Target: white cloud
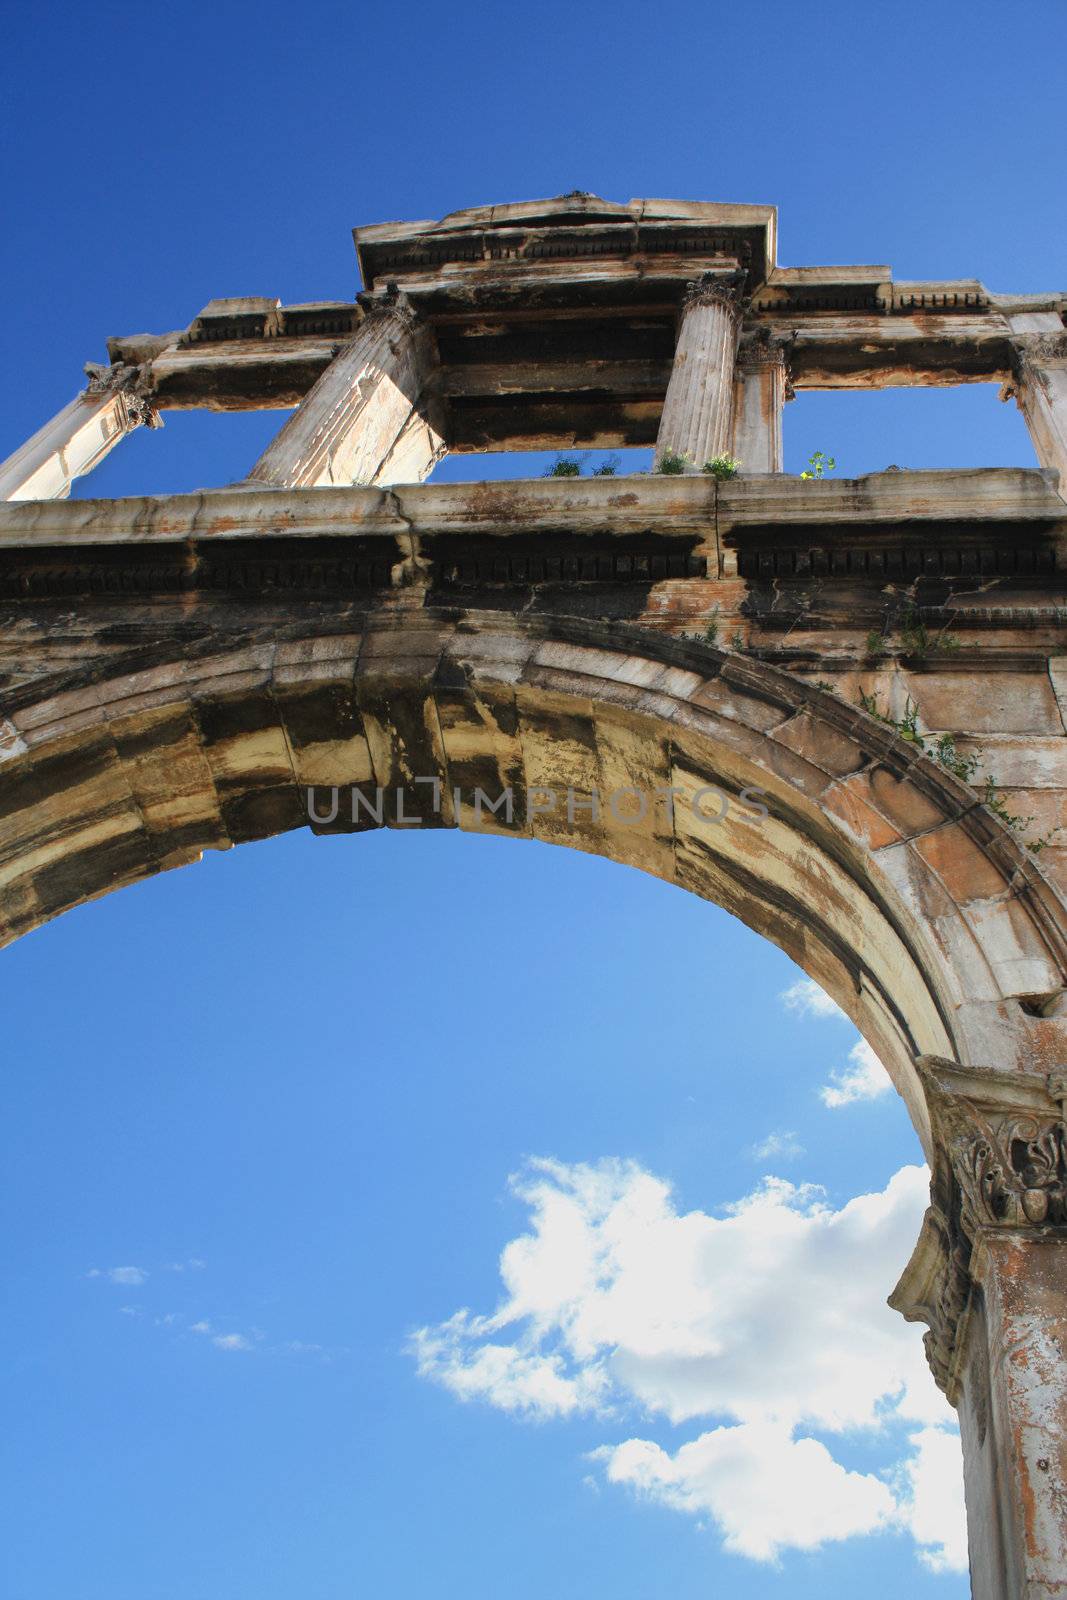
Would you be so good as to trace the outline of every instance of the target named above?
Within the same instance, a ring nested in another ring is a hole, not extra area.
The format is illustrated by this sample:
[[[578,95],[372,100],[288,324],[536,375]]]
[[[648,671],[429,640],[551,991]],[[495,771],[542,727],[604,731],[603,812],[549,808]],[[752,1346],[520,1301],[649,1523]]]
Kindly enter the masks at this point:
[[[93,1268],[87,1272],[86,1277],[92,1279],[103,1277],[115,1285],[128,1286],[138,1286],[143,1284],[149,1275],[147,1271],[137,1266],[128,1265],[105,1269]]]
[[[830,1082],[820,1090],[820,1097],[828,1108],[835,1109],[858,1102],[878,1099],[891,1091],[892,1085],[887,1073],[870,1046],[862,1038],[850,1049],[847,1067],[831,1073]]]
[[[903,1167],[880,1192],[858,1196],[835,1210],[817,1188],[770,1178],[720,1216],[677,1210],[668,1184],[632,1163],[609,1159],[593,1166],[536,1161],[513,1187],[531,1209],[530,1230],[507,1244],[500,1258],[503,1302],[491,1316],[462,1311],[413,1337],[420,1372],[457,1395],[527,1417],[610,1416],[626,1407],[677,1424],[714,1420],[671,1454],[646,1437],[606,1446],[596,1454],[608,1478],[683,1510],[715,1519],[729,1548],[760,1559],[891,1526],[909,1529],[932,1563],[959,1564],[958,1514],[945,1494],[932,1506],[911,1489],[929,1459],[958,1481],[961,1464],[950,1411],[929,1377],[918,1333],[885,1306],[885,1295],[912,1250],[927,1199],[927,1174],[921,1167]],[[849,1472],[809,1430],[831,1435],[861,1427],[885,1445],[884,1475]],[[910,1459],[902,1434],[913,1425]]]
[[[763,1140],[752,1146],[750,1153],[754,1160],[793,1160],[804,1154],[804,1147],[800,1142],[796,1133],[790,1130],[770,1132]]]
[[[826,1106],[834,1109],[860,1101],[876,1099],[889,1092],[892,1086],[887,1074],[871,1048],[864,1039],[858,1039],[849,1053],[847,1067],[830,1073],[830,1082],[820,1090],[820,1096]],[[781,993],[779,999],[790,1010],[800,1015],[820,1018],[834,1017],[847,1022],[848,1018],[832,999],[811,979],[802,977]],[[752,1154],[760,1157],[761,1147],[756,1147]],[[785,1154],[771,1149],[768,1154]]]
[[[604,1460],[609,1481],[626,1484],[648,1498],[698,1516],[711,1516],[721,1529],[726,1549],[756,1560],[775,1561],[783,1549],[812,1550],[829,1541],[879,1532],[893,1525],[898,1513],[892,1490],[876,1476],[845,1470],[820,1441],[793,1437],[790,1429],[771,1422],[718,1427],[681,1446],[673,1457],[651,1441],[636,1439],[597,1453]]]
[[[221,1334],[213,1336],[212,1343],[216,1348],[226,1351],[248,1351],[253,1348],[252,1343],[243,1334],[235,1333]]]
[[[492,1319],[476,1318],[464,1310],[434,1329],[420,1329],[411,1340],[420,1375],[439,1382],[462,1400],[485,1399],[499,1409],[541,1419],[599,1409],[600,1397],[610,1384],[606,1374],[594,1365],[567,1376],[562,1355],[525,1353],[515,1345],[476,1341],[491,1328]]]
[[[966,1529],[959,1445],[956,1435],[940,1428],[926,1427],[909,1438],[915,1454],[901,1465],[901,1517],[919,1546],[921,1559],[933,1572],[964,1571],[967,1567]]]
[[[848,1022],[847,1016],[823,989],[811,979],[805,977],[796,981],[779,995],[779,999],[788,1009],[801,1015],[822,1018],[832,1017]]]
[[[246,1336],[237,1332],[221,1334],[213,1332],[211,1323],[207,1320],[200,1320],[190,1325],[190,1332],[210,1337],[212,1345],[223,1351],[247,1351],[253,1348],[251,1340]]]
[[[210,1321],[200,1320],[190,1325],[190,1332],[210,1337],[214,1347],[227,1352],[249,1351],[253,1349],[253,1343],[247,1336],[238,1332],[223,1333],[214,1333]],[[257,1332],[254,1337],[262,1337]]]

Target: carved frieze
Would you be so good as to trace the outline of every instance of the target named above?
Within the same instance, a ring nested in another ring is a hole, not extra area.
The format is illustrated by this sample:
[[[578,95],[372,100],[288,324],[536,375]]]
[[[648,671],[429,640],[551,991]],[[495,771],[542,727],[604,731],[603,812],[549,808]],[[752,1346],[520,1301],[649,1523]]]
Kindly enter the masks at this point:
[[[998,1072],[978,1072],[935,1057],[920,1057],[916,1064],[926,1097],[935,1149],[930,1203],[916,1249],[889,1302],[908,1319],[926,1322],[925,1348],[935,1379],[954,1404],[958,1400],[967,1327],[975,1290],[975,1255],[983,1235],[993,1230],[1067,1231],[1067,1137],[1063,1107],[1067,1081],[1061,1073],[1045,1080]]]

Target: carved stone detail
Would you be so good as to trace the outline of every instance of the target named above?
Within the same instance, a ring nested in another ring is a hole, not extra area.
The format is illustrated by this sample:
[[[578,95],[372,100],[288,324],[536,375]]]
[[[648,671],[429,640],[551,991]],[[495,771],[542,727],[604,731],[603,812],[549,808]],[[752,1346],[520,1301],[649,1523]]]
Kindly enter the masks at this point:
[[[1011,342],[1011,361],[1014,383],[1005,386],[1010,391],[1001,398],[1010,398],[1017,386],[1040,387],[1047,392],[1048,384],[1046,370],[1049,365],[1067,362],[1067,332],[1061,333],[1038,333],[1016,335]]]
[[[772,335],[768,329],[761,329],[743,338],[739,346],[737,360],[738,367],[743,370],[750,370],[762,367],[773,366],[781,367],[788,376],[787,341]]]
[[[414,332],[419,324],[419,317],[407,298],[401,294],[396,283],[390,281],[383,294],[375,296],[362,296],[358,299],[366,319],[371,320],[392,318],[408,331]]]
[[[740,322],[742,311],[742,275],[736,273],[720,274],[709,272],[704,274],[697,280],[688,281],[683,297],[684,308],[706,305],[718,306],[728,311]]]
[[[150,402],[151,380],[149,372],[144,367],[117,362],[109,366],[95,363],[86,363],[84,369],[87,379],[85,394],[91,398],[121,394],[125,407],[128,429],[141,425],[153,428],[163,427],[162,418]]]
[[[958,1403],[967,1328],[976,1285],[976,1253],[983,1235],[994,1230],[1048,1231],[1067,1227],[1067,1135],[1062,1108],[1067,1082],[1061,1072],[1043,1081],[1006,1073],[972,1071],[935,1057],[921,1057],[915,1062],[924,1088],[935,1147],[930,1203],[916,1249],[888,1303],[908,1319],[929,1325],[924,1344],[933,1375],[952,1403]]]

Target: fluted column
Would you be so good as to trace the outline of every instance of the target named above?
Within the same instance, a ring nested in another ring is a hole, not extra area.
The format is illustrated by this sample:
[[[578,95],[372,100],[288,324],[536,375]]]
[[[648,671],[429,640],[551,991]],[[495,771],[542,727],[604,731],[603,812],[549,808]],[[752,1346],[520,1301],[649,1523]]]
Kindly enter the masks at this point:
[[[1013,379],[1000,391],[1003,399],[1014,396],[1025,419],[1041,466],[1055,468],[1060,474],[1060,493],[1067,498],[1067,333],[1035,333],[1019,335],[1013,340]]]
[[[112,367],[89,365],[89,386],[0,465],[0,501],[69,497],[72,481],[93,469],[123,437],[142,424],[157,428],[162,423],[146,398],[135,392],[140,369],[119,365]]]
[[[687,458],[688,470],[699,471],[707,460],[730,451],[733,437],[735,363],[740,325],[739,290],[734,278],[708,276],[688,286],[656,448],[657,466],[667,451]]]
[[[926,1096],[935,1148],[930,1202],[917,1248],[889,1302],[910,1320],[927,1322],[926,1349],[936,1379],[960,1414],[973,1600],[1047,1600],[1067,1596],[1067,1143],[1063,1107],[1067,1085],[1062,1078],[959,1068],[951,1062],[924,1056],[917,1064]]]
[[[746,472],[783,472],[782,410],[788,396],[788,368],[783,344],[765,334],[761,337],[745,340],[738,350],[735,391],[735,415],[732,453]]]
[[[422,481],[445,451],[442,422],[427,390],[433,364],[431,333],[402,299],[394,296],[370,305],[355,337],[339,353],[253,468],[249,480],[281,487],[304,487]]]

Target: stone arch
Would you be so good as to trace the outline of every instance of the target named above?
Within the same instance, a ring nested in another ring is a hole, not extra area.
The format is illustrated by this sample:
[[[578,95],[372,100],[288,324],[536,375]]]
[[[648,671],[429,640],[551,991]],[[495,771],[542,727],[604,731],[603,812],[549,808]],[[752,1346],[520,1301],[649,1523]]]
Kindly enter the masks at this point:
[[[962,784],[877,720],[783,671],[706,645],[616,624],[473,611],[412,609],[401,605],[351,617],[345,631],[319,632],[295,625],[276,639],[223,650],[210,643],[116,658],[95,682],[67,686],[53,678],[23,692],[10,726],[0,778],[0,911],[7,941],[72,906],[216,848],[309,824],[308,788],[323,818],[333,787],[341,792],[336,818],[316,831],[350,831],[376,825],[373,805],[360,803],[353,823],[348,787],[374,795],[383,823],[488,828],[588,850],[641,868],[725,907],[780,946],[839,1002],[884,1061],[930,1154],[928,1106],[913,1063],[920,1056],[1030,1070],[1053,1067],[1060,1024],[1046,1012],[1067,971],[1067,920],[1058,896],[1006,827]],[[485,808],[507,788],[516,796],[512,820]],[[637,799],[606,797],[628,787],[648,797],[644,817]],[[531,808],[533,790],[553,791],[557,803]]]

